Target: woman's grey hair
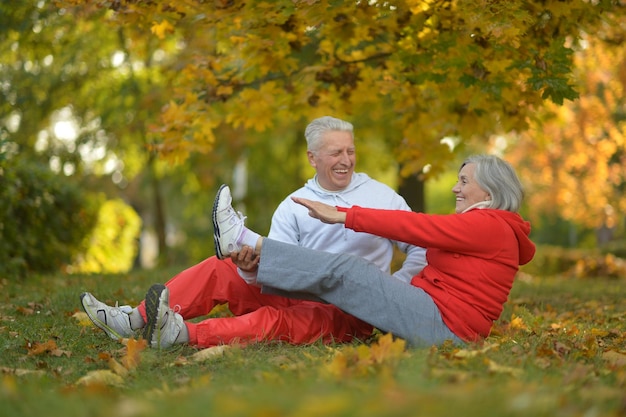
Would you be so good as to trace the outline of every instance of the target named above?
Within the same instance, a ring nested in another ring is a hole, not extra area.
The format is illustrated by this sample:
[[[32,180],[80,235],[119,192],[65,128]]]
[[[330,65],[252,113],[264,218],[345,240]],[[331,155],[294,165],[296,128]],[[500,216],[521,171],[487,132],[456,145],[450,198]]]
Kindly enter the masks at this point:
[[[307,150],[314,152],[318,151],[320,147],[320,141],[323,135],[328,131],[344,131],[349,132],[354,136],[354,129],[352,123],[330,116],[324,116],[319,118],[318,118],[309,123],[305,130],[305,136],[307,143]]]
[[[510,164],[497,156],[489,155],[476,155],[468,157],[462,164],[461,168],[467,164],[471,163],[475,164],[474,177],[479,186],[489,194],[491,198],[489,206],[491,208],[516,212],[520,209],[524,194],[522,185],[516,173]]]

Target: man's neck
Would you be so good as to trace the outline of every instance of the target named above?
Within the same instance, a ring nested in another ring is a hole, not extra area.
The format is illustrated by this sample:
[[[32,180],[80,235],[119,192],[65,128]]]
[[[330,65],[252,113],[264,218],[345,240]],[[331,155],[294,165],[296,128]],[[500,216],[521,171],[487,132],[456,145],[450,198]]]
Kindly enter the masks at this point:
[[[337,190],[329,190],[325,188],[320,184],[318,180],[318,176],[317,175],[314,177],[316,185],[322,190],[325,192],[332,193],[338,193],[343,191],[349,187],[345,187],[341,189]]]

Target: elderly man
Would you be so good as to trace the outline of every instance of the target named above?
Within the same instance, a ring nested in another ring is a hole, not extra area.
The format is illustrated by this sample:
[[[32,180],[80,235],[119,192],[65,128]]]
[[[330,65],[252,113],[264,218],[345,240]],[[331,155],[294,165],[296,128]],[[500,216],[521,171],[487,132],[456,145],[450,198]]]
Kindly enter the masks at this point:
[[[315,300],[298,298],[298,294],[282,293],[254,285],[258,258],[240,259],[236,264],[217,250],[217,254],[178,274],[166,283],[153,285],[146,294],[146,299],[134,308],[127,306],[109,306],[99,301],[91,293],[82,293],[81,300],[82,306],[94,324],[113,338],[129,337],[142,328],[143,336],[155,348],[164,348],[181,343],[202,347],[236,343],[242,344],[265,341],[283,341],[293,344],[308,344],[320,340],[325,343],[350,341],[369,337],[373,329],[370,325],[346,313],[332,305]],[[328,116],[313,120],[305,130],[308,161],[317,172],[303,187],[295,191],[280,204],[273,215],[269,237],[281,241],[328,252],[353,254],[374,263],[383,271],[389,272],[394,244],[407,255],[401,269],[394,273],[394,277],[407,282],[425,266],[425,249],[415,246],[345,229],[340,225],[325,225],[310,217],[306,209],[292,201],[291,196],[303,197],[346,207],[357,206],[411,211],[404,199],[389,187],[364,174],[355,172],[356,156],[352,123]],[[209,318],[197,323],[186,320],[207,315],[215,306],[227,303],[233,317]],[[146,319],[155,315],[159,305],[165,302],[173,308],[156,324]]]

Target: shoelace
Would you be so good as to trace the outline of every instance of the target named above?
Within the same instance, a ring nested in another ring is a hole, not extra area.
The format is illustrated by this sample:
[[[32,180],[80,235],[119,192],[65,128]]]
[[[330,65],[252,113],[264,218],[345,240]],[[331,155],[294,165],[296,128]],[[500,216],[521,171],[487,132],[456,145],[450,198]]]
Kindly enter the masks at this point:
[[[244,214],[239,211],[235,211],[232,207],[227,208],[229,218],[228,219],[229,224],[231,225],[235,224],[239,219],[242,223],[246,221],[247,216],[243,215]]]
[[[114,313],[121,313],[130,314],[132,311],[132,307],[131,307],[128,305],[119,306],[119,304],[117,301],[115,305],[111,310],[111,312]]]

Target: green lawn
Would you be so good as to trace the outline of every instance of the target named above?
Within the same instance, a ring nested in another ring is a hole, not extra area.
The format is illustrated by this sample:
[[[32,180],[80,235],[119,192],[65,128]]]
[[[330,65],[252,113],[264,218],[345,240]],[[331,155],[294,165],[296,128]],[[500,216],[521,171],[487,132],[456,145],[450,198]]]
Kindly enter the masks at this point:
[[[143,271],[120,276],[71,276],[33,277],[21,282],[0,280],[0,416],[95,416],[118,417],[151,416],[374,416],[626,416],[626,279],[526,279],[517,281],[500,321],[494,327],[493,335],[483,343],[461,349],[450,347],[402,350],[402,343],[382,336],[365,344],[296,347],[282,344],[262,344],[245,347],[233,347],[202,360],[195,360],[198,351],[186,346],[167,351],[142,350],[139,342],[122,343],[108,339],[104,333],[80,321],[79,293],[88,289],[105,302],[136,305],[152,282],[166,281],[176,270],[159,274]]]

